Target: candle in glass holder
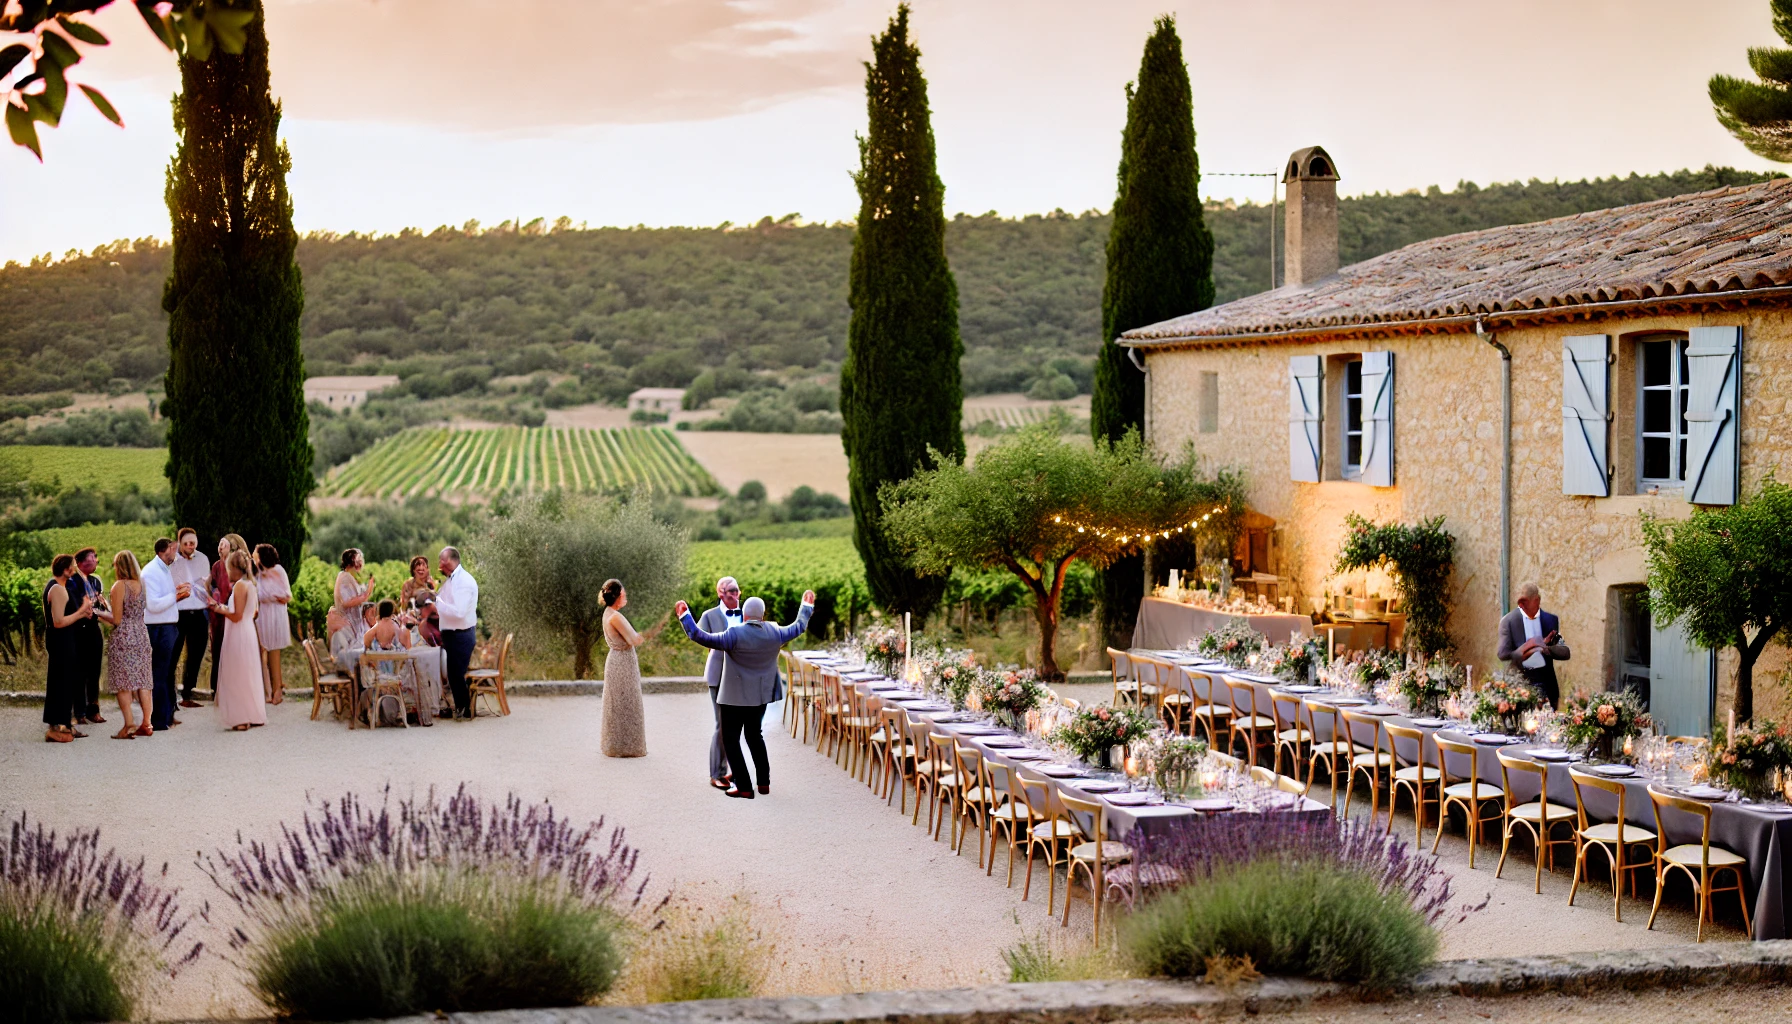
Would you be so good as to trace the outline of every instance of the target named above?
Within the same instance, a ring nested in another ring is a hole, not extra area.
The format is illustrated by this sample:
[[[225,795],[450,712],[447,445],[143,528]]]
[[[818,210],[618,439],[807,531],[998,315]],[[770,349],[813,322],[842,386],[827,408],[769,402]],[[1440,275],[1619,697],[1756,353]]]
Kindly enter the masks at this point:
[[[1627,736],[1624,741],[1623,748],[1623,753],[1627,756],[1633,755],[1634,751],[1633,737]]]
[[[1522,719],[1522,727],[1524,732],[1528,735],[1534,736],[1539,727],[1539,722],[1537,716],[1533,713],[1526,713]]]
[[[1198,780],[1204,792],[1211,792],[1216,786],[1219,780],[1219,772],[1209,769],[1198,772]]]

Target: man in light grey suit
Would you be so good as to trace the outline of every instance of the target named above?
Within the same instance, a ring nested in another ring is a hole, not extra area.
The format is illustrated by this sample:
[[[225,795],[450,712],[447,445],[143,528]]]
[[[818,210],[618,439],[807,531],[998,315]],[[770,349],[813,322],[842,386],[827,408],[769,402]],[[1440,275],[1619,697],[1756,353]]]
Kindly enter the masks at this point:
[[[720,633],[706,632],[696,625],[685,602],[679,601],[674,608],[687,635],[699,645],[724,653],[722,678],[717,695],[724,749],[732,772],[733,787],[726,792],[731,797],[754,799],[753,775],[741,752],[742,731],[757,768],[759,794],[769,794],[769,762],[760,728],[767,705],[783,698],[784,686],[777,669],[778,654],[783,645],[803,633],[812,617],[815,594],[806,590],[796,621],[787,627],[765,622],[764,600],[753,596],[742,605],[743,622]]]
[[[729,788],[729,774],[722,741],[721,715],[717,701],[718,689],[721,683],[725,655],[721,651],[711,649],[707,659],[704,673],[712,705],[712,713],[715,724],[709,756],[709,771],[710,783],[713,787],[725,790]],[[719,634],[742,622],[741,591],[737,582],[732,576],[725,576],[717,581],[716,588],[719,604],[705,611],[698,621],[699,628],[709,633]]]

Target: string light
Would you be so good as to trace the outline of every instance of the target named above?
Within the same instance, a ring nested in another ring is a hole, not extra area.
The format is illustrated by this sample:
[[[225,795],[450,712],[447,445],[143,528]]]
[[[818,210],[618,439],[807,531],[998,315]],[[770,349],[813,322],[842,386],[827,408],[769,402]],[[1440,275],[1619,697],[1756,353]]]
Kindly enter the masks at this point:
[[[1054,515],[1053,523],[1073,527],[1078,534],[1091,533],[1104,539],[1111,538],[1123,546],[1134,542],[1145,543],[1158,539],[1167,539],[1174,535],[1197,530],[1216,515],[1223,515],[1226,511],[1226,506],[1216,506],[1209,511],[1185,523],[1135,534],[1130,532],[1120,533],[1118,529],[1104,528],[1094,524],[1067,519],[1061,515]]]

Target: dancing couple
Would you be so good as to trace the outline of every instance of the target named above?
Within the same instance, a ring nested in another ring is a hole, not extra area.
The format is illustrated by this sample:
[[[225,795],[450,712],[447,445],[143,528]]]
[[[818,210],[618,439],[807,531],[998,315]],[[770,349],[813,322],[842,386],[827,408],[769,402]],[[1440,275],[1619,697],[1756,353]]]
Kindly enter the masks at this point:
[[[758,794],[770,794],[769,763],[760,726],[767,706],[784,698],[784,683],[777,671],[778,650],[805,631],[814,610],[815,592],[805,591],[796,621],[786,627],[765,621],[765,602],[757,596],[742,601],[740,588],[733,577],[723,577],[717,584],[718,606],[703,612],[701,625],[693,618],[686,602],[678,601],[674,610],[690,639],[711,650],[705,672],[717,724],[710,751],[710,783],[733,798],[754,799],[754,777],[742,754],[742,736],[757,768]]]

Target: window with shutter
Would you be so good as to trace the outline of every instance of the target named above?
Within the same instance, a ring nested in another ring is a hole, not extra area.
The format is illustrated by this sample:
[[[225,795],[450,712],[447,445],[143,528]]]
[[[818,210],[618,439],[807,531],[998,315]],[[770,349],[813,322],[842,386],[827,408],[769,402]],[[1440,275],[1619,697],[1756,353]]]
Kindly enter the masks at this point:
[[[1609,388],[1609,337],[1605,335],[1564,337],[1562,354],[1563,376],[1563,494],[1609,497],[1610,485],[1608,436]]]
[[[1739,473],[1740,351],[1740,327],[1730,326],[1691,329],[1686,350],[1688,390],[1686,418],[1687,424],[1685,473],[1687,501],[1698,504],[1729,505],[1737,502]]]
[[[1363,443],[1360,478],[1363,483],[1379,487],[1393,487],[1395,477],[1394,446],[1394,361],[1392,352],[1364,352],[1362,358]]]
[[[1318,482],[1321,478],[1321,451],[1323,360],[1318,356],[1295,356],[1290,358],[1289,427],[1291,481]]]

